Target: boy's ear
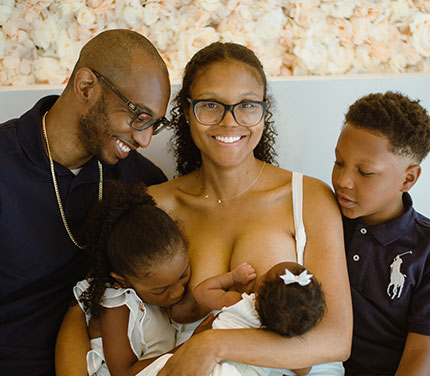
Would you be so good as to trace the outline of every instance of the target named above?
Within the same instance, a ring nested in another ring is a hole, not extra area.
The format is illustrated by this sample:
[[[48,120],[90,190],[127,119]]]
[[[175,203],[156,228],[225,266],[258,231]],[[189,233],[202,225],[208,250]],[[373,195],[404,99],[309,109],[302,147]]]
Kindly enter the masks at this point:
[[[123,277],[122,277],[116,273],[114,272],[110,272],[110,274],[121,286],[125,286],[126,284],[126,282]]]
[[[421,168],[419,164],[412,164],[406,169],[405,174],[404,180],[403,182],[401,191],[404,192],[408,192],[414,185],[417,181],[421,173]]]

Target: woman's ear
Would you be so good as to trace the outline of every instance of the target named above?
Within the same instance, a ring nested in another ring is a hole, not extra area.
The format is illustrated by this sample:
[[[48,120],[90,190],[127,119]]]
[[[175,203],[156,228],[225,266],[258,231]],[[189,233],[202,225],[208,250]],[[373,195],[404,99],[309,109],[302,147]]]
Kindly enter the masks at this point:
[[[75,75],[73,86],[75,94],[79,102],[83,103],[87,103],[94,99],[97,95],[98,90],[97,89],[98,80],[92,70],[86,67],[83,67],[78,70]]]
[[[407,192],[414,186],[418,179],[421,173],[421,168],[419,164],[412,164],[407,167],[407,168],[405,172],[405,175],[401,191],[403,192]]]

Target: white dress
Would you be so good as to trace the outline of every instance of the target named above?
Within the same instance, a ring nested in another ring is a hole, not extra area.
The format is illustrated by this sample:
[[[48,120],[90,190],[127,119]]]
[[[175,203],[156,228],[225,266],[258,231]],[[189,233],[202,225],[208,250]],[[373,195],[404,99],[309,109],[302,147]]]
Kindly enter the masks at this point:
[[[174,348],[175,344],[175,336],[176,330],[171,324],[170,320],[165,310],[157,306],[146,304],[139,298],[134,290],[130,288],[117,288],[107,287],[101,304],[103,307],[110,308],[125,306],[129,309],[128,336],[132,350],[139,360],[158,356],[167,352]],[[109,375],[103,352],[102,337],[90,339],[91,349],[87,354],[87,369],[89,375]],[[83,304],[79,301],[79,297],[89,286],[88,280],[84,280],[77,283],[73,290],[75,296],[83,311]],[[88,326],[90,316],[86,314],[86,321]]]

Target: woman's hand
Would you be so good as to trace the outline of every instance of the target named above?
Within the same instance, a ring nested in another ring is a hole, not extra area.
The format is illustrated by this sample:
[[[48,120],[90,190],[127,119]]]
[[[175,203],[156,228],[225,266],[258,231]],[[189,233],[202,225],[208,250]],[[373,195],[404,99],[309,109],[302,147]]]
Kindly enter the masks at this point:
[[[194,335],[179,348],[177,350],[158,374],[158,376],[209,376],[212,371],[218,362],[216,355],[217,349],[216,331],[212,330],[207,330],[198,334]]]

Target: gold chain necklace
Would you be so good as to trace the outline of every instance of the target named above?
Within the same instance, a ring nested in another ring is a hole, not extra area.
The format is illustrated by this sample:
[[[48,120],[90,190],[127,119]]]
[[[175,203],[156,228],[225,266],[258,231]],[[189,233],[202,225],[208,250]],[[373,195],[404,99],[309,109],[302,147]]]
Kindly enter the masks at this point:
[[[57,200],[60,212],[64,226],[69,236],[72,241],[77,247],[81,249],[85,249],[86,245],[81,245],[77,242],[72,233],[67,222],[60,195],[55,174],[54,164],[52,158],[47,135],[45,119],[48,112],[45,112],[42,118],[42,129],[45,143],[50,164],[52,179]],[[98,200],[101,201],[103,194],[103,169],[102,164],[98,161],[99,172],[100,176],[99,181],[99,185]]]
[[[201,195],[203,195],[205,199],[209,199],[210,198],[216,200],[218,204],[220,204],[226,201],[232,200],[236,198],[237,198],[245,193],[253,187],[259,179],[263,172],[264,168],[266,164],[264,161],[262,167],[260,171],[254,180],[242,191],[238,194],[234,196],[224,199],[218,199],[210,197],[208,193],[205,192],[201,181],[199,172],[197,172],[197,176],[200,186],[201,191],[202,191]]]

